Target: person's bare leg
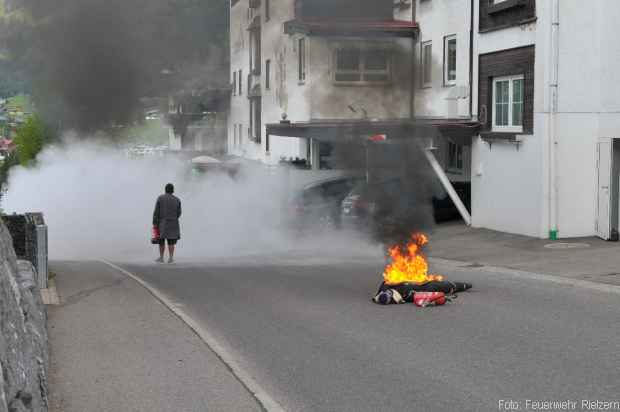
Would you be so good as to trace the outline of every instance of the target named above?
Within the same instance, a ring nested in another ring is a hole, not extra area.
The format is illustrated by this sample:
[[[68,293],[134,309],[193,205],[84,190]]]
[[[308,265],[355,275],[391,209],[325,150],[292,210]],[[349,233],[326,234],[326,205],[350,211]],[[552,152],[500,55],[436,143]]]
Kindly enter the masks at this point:
[[[159,244],[159,250],[160,256],[156,261],[160,263],[163,262],[164,255],[165,251],[165,244]]]
[[[174,261],[174,259],[175,245],[170,244],[168,245],[169,257],[169,263],[175,262]]]

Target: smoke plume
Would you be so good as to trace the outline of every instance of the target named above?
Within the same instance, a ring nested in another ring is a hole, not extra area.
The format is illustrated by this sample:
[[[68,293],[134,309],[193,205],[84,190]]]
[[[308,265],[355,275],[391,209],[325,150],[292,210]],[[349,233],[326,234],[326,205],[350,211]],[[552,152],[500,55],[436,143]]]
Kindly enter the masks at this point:
[[[378,143],[354,143],[335,145],[334,150],[334,164],[340,167],[364,172],[368,180],[364,196],[366,201],[376,205],[370,228],[374,239],[387,246],[406,243],[414,232],[421,231],[431,231],[435,224],[432,205],[432,199],[437,186],[436,180],[416,139],[412,136],[408,141],[403,139]]]
[[[88,259],[101,258],[125,260],[149,260],[156,255],[156,247],[150,244],[152,214],[156,198],[163,192],[165,183],[175,184],[175,193],[182,200],[181,235],[178,250],[180,261],[260,255],[295,256],[295,252],[314,251],[310,254],[321,258],[345,256],[377,256],[378,249],[362,239],[339,233],[323,233],[313,237],[298,237],[290,230],[287,199],[300,184],[282,169],[275,172],[259,167],[245,166],[235,180],[225,174],[192,175],[188,162],[173,158],[152,157],[131,159],[117,149],[88,140],[48,148],[39,156],[36,168],[17,167],[11,171],[8,191],[3,198],[3,208],[6,213],[33,211],[43,211],[48,227],[51,259]]]
[[[4,44],[31,75],[39,108],[53,124],[59,124],[63,129],[98,130],[119,124],[126,124],[139,118],[140,98],[166,95],[186,89],[193,91],[226,84],[228,73],[227,63],[228,5],[226,0],[63,0],[52,2],[44,0],[20,0],[18,4],[30,18],[18,26],[13,22],[3,35]]]

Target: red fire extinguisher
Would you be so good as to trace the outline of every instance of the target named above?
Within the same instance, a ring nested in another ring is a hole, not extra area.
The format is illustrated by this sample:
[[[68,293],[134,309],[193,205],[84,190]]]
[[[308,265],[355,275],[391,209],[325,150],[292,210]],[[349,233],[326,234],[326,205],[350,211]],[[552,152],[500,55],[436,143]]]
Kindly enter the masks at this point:
[[[154,225],[152,229],[152,234],[151,243],[154,244],[159,244],[160,240],[160,234],[159,227],[156,225]]]
[[[417,306],[422,307],[433,306],[437,306],[444,305],[448,301],[449,301],[443,292],[414,292],[413,303]]]

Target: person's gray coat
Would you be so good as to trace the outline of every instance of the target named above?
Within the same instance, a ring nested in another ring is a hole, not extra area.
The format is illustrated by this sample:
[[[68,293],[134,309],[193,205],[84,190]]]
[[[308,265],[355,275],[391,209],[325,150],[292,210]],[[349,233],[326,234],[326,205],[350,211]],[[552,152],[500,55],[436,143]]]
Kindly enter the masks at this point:
[[[163,194],[158,197],[153,215],[153,225],[159,228],[161,239],[180,239],[180,231],[179,218],[181,215],[181,200],[172,194]]]

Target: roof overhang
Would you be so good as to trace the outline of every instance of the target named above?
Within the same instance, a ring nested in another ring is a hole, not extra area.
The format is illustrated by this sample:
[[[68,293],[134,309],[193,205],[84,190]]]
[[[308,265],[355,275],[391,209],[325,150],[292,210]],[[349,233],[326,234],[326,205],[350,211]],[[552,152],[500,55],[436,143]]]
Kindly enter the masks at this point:
[[[416,118],[414,119],[376,120],[366,119],[340,120],[315,120],[307,122],[289,122],[271,123],[266,125],[267,134],[286,137],[309,138],[327,142],[337,142],[366,141],[370,136],[385,135],[388,141],[403,140],[409,140],[417,138],[448,137],[460,143],[469,144],[472,137],[479,133],[480,123],[469,120],[440,118]]]
[[[286,34],[300,33],[310,36],[314,35],[321,36],[344,36],[367,37],[416,37],[419,30],[417,23],[403,20],[381,20],[359,19],[324,19],[318,20],[310,19],[294,19],[284,23],[284,30]]]

